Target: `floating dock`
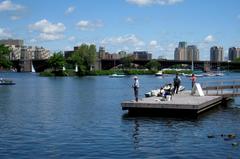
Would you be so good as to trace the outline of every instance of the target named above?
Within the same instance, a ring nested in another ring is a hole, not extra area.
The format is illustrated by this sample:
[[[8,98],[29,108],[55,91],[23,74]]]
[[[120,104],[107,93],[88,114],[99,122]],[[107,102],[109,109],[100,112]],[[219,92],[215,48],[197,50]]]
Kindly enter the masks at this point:
[[[128,110],[129,115],[130,114],[146,114],[150,115],[157,114],[164,115],[185,116],[195,116],[218,105],[222,103],[225,98],[219,95],[220,96],[214,96],[210,95],[206,96],[201,96],[191,95],[191,91],[184,91],[174,95],[170,101],[166,101],[161,97],[153,97],[143,98],[141,99],[137,102],[133,100],[131,101],[125,101],[121,103],[122,109],[124,110]]]

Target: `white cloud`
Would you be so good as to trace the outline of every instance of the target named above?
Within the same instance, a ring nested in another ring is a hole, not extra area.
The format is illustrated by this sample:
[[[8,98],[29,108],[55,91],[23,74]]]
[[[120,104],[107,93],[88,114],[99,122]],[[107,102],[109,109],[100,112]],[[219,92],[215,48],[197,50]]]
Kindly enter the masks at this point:
[[[7,29],[3,28],[0,27],[0,38],[7,38],[12,37],[12,36],[11,32]]]
[[[18,20],[22,18],[19,16],[11,16],[10,19],[16,21],[14,20]]]
[[[149,45],[150,49],[156,49],[160,47],[158,44],[159,43],[155,40],[153,40],[149,42]]]
[[[29,25],[29,28],[32,30],[41,31],[39,32],[48,33],[59,33],[65,31],[66,27],[65,28],[64,24],[60,23],[53,24],[47,20],[46,19],[42,19],[44,20],[41,20],[33,24]]]
[[[212,36],[214,35],[209,35],[204,38],[204,42],[209,43],[215,41],[214,37]]]
[[[68,39],[68,41],[74,41],[76,38],[74,36],[70,36]]]
[[[31,38],[29,42],[32,43],[36,43],[37,41],[34,37],[32,40]]]
[[[132,17],[128,17],[125,19],[127,23],[133,23],[135,21]]]
[[[69,14],[75,11],[75,7],[74,6],[70,6],[70,8],[69,6],[65,12],[65,14]]]
[[[68,51],[74,49],[70,46],[65,46],[64,49],[64,51]]]
[[[154,4],[161,5],[174,5],[174,4],[182,2],[184,0],[126,0],[127,2],[138,5],[139,6],[156,5]]]
[[[40,33],[39,38],[42,40],[51,41],[56,40],[63,39],[64,35],[60,34],[54,34]]]
[[[107,44],[114,45],[128,45],[128,46],[130,45],[136,47],[140,47],[145,45],[146,44],[134,35],[135,34],[129,34],[131,35],[126,35],[117,37],[105,38],[104,41],[103,39],[101,43],[105,45]]]
[[[2,1],[0,4],[0,11],[18,11],[24,9],[25,7],[19,4],[15,4],[11,2],[13,1],[9,0],[4,0],[6,1]]]
[[[44,19],[32,24],[30,24],[29,27],[30,31],[36,31],[40,32],[39,37],[42,40],[55,40],[62,39],[64,37],[63,32],[64,32],[66,28],[63,23],[58,23],[54,24],[45,19]]]
[[[85,31],[91,30],[92,31],[98,28],[103,27],[103,22],[101,20],[95,21],[82,20],[78,22],[77,25],[77,26],[80,30]]]

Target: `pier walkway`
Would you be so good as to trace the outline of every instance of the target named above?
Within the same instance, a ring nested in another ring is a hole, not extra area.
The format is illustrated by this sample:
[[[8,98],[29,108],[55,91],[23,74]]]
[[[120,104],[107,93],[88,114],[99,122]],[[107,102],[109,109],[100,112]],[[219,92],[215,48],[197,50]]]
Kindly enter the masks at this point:
[[[240,80],[218,80],[214,81],[208,81],[204,83],[201,84],[206,96],[212,95],[215,96],[221,96],[225,98],[233,97],[236,96],[240,96],[240,90],[239,92],[240,86]]]
[[[144,113],[142,114],[148,113],[153,114],[151,113],[156,113],[166,115],[168,114],[173,115],[181,116],[186,114],[189,115],[197,115],[213,107],[222,103],[227,100],[232,99],[232,97],[240,95],[239,88],[240,90],[240,80],[225,80],[223,81],[212,81],[203,83],[201,88],[200,84],[195,84],[197,89],[197,85],[199,85],[198,89],[200,89],[202,93],[202,95],[192,95],[192,91],[184,91],[174,95],[170,101],[167,101],[161,97],[153,97],[143,98],[137,102],[133,101],[125,101],[121,103],[122,109],[124,110],[128,110],[129,113],[135,114]]]
[[[124,110],[128,110],[129,113],[136,114],[143,113],[143,114],[147,113],[148,114],[157,113],[161,115],[179,115],[181,116],[185,114],[190,115],[197,115],[204,111],[213,107],[220,104],[221,103],[223,98],[220,96],[199,96],[191,95],[191,91],[184,91],[174,95],[170,101],[166,101],[161,97],[153,97],[143,98],[137,102],[133,101],[135,100],[129,101],[125,101],[121,103],[123,111]]]

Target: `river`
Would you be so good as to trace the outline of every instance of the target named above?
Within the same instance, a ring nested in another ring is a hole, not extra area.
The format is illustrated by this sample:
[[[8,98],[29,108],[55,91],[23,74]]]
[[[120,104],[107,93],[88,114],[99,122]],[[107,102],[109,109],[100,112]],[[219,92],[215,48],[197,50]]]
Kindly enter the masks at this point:
[[[234,142],[240,144],[240,100],[238,96],[225,107],[219,107],[203,114],[196,119],[182,118],[152,117],[129,117],[126,112],[121,110],[120,103],[124,100],[133,99],[133,92],[131,86],[133,81],[132,76],[121,78],[110,78],[106,76],[74,77],[39,77],[38,74],[26,73],[0,73],[1,77],[12,79],[17,84],[13,86],[0,86],[0,158],[100,158],[168,158],[172,159],[181,158],[188,158],[192,159],[203,158],[240,158],[240,145],[231,146]],[[172,82],[174,76],[169,76],[162,78],[158,78],[154,76],[139,76],[140,88],[140,96],[143,97],[146,92],[152,89],[158,88],[165,83]],[[239,79],[240,74],[236,73],[230,73],[220,77],[198,77],[199,82],[211,81],[221,79]],[[187,77],[182,77],[182,83],[188,90],[191,86],[191,82]],[[235,133],[237,137],[229,140],[224,135]],[[214,138],[207,138],[210,134]]]

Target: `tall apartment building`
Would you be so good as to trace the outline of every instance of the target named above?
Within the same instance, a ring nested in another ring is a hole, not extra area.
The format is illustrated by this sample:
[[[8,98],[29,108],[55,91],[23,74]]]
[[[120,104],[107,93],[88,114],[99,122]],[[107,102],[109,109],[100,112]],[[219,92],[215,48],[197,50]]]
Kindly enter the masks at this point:
[[[24,42],[23,40],[15,39],[2,39],[1,41],[0,39],[0,44],[2,44],[10,46],[14,45],[15,46],[23,46]]]
[[[174,55],[174,60],[185,60],[186,58],[186,51],[187,43],[185,42],[179,42],[179,44],[177,48],[175,48]]]
[[[199,51],[196,45],[189,45],[188,47],[186,42],[179,42],[179,44],[177,48],[175,48],[174,55],[174,60],[181,60],[192,61],[192,59],[195,61],[199,61]]]
[[[232,47],[230,49],[229,47],[228,54],[228,60],[234,61],[235,59],[240,57],[240,48]]]
[[[196,45],[189,45],[188,47],[187,45],[187,49],[186,60],[189,61],[193,61],[191,60],[195,61],[199,61],[199,50]]]
[[[13,45],[11,47],[12,52],[11,50],[10,56],[10,60],[17,60],[21,58],[21,47]]]
[[[107,58],[105,56],[106,52],[104,47],[100,46],[99,48],[98,57],[101,59]]]
[[[134,59],[137,60],[151,60],[152,58],[152,54],[151,54],[146,51],[134,51],[133,54]]]
[[[223,61],[224,52],[223,47],[214,46],[210,48],[210,61],[217,62]]]
[[[10,54],[10,60],[30,60],[35,59],[39,60],[44,59],[48,59],[50,56],[50,51],[42,47],[26,46],[24,46],[24,42],[23,40],[15,39],[8,39],[4,40],[0,40],[0,44],[3,44],[9,46],[11,49],[12,50]]]
[[[37,60],[41,60],[48,59],[50,56],[50,51],[42,47],[35,47],[34,54],[34,59]]]

